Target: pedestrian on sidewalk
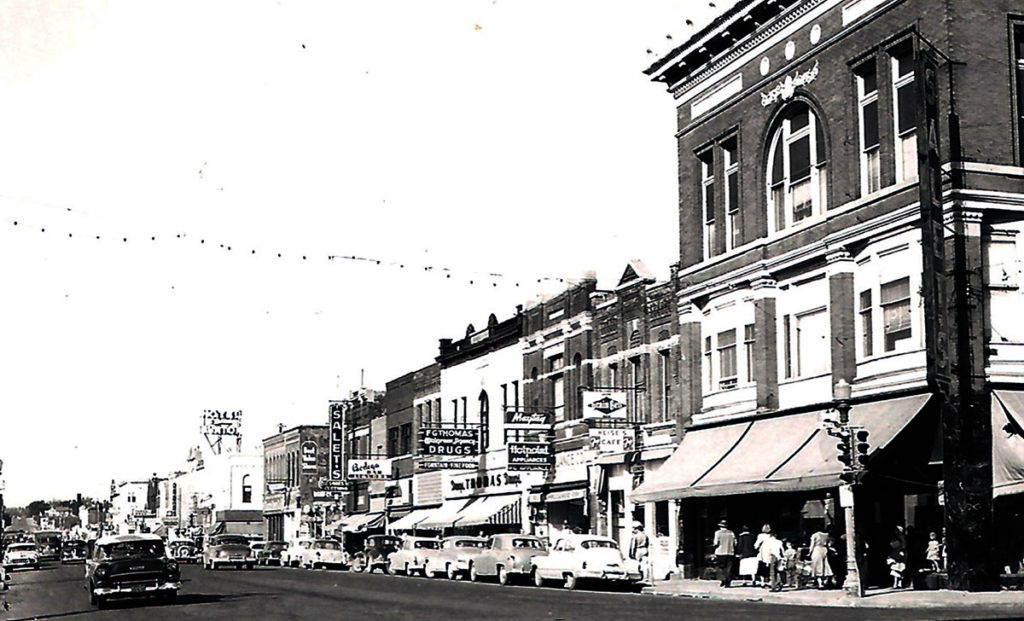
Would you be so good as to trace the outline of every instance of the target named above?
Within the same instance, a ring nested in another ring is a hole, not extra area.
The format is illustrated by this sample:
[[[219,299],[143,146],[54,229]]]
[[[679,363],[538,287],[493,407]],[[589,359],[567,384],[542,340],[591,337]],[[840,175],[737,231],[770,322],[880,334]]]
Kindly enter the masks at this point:
[[[926,549],[925,557],[927,562],[929,563],[933,572],[937,572],[940,571],[941,556],[941,546],[938,540],[937,534],[934,531],[929,533],[929,540]]]
[[[633,524],[633,535],[630,545],[629,556],[638,562],[644,580],[648,580],[649,575],[648,567],[649,545],[649,539],[643,529],[643,524],[636,520]]]
[[[777,538],[774,533],[768,533],[768,537],[763,542],[761,548],[762,553],[768,560],[770,583],[770,590],[773,592],[781,591],[785,565],[784,549],[782,541]]]
[[[819,590],[825,589],[827,584],[831,584],[833,573],[829,561],[829,535],[821,529],[811,535],[809,546],[811,550],[811,573],[814,578]]]
[[[886,561],[890,571],[890,576],[893,578],[892,589],[902,589],[904,586],[904,576],[906,568],[906,553],[905,538],[902,537],[903,532],[901,527],[897,526],[897,531],[890,543],[890,551]]]
[[[750,532],[749,526],[743,525],[740,533],[737,538],[736,547],[736,556],[738,560],[738,575],[741,577],[748,576],[751,583],[755,582],[758,566],[757,555],[755,547],[755,538],[754,534]]]
[[[733,567],[733,563],[736,551],[736,535],[729,529],[726,520],[719,521],[719,530],[715,533],[713,542],[715,547],[716,562],[720,586],[728,589],[731,585]]]
[[[755,548],[757,551],[758,567],[757,583],[764,588],[769,586],[768,581],[770,574],[770,553],[765,549],[764,544],[772,537],[771,532],[771,526],[766,523],[763,527],[755,542]]]
[[[794,588],[798,587],[797,564],[797,552],[792,539],[785,540],[785,547],[783,552],[785,567],[785,579],[787,586]]]

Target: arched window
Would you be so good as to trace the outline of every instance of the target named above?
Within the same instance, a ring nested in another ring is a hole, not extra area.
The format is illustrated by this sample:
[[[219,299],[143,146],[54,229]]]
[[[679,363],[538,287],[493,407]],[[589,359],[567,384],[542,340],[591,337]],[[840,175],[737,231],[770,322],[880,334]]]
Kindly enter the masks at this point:
[[[481,450],[486,451],[489,445],[489,399],[486,391],[482,390],[479,396],[479,416],[481,440]]]
[[[768,216],[770,231],[779,232],[824,213],[827,208],[827,176],[826,172],[827,156],[823,128],[820,121],[806,103],[796,102],[785,109],[771,135],[766,169]]]
[[[251,474],[245,474],[242,478],[242,503],[247,504],[252,502],[252,487],[249,481]]]

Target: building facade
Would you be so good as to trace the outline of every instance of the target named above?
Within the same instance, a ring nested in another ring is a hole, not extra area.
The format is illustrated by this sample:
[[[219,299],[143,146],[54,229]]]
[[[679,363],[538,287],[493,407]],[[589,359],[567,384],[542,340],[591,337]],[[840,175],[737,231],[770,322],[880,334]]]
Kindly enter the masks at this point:
[[[328,517],[324,514],[317,515],[315,511],[316,504],[335,500],[332,496],[320,488],[320,481],[327,478],[327,425],[302,425],[280,432],[263,440],[263,478],[264,482],[263,511],[267,541],[288,541],[322,534],[325,521]]]

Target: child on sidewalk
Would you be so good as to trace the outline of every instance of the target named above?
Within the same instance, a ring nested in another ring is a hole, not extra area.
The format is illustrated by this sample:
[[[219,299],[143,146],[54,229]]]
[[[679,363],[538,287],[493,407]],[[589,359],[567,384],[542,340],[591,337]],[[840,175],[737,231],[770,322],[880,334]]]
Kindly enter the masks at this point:
[[[797,565],[797,552],[791,539],[787,539],[785,543],[785,547],[783,555],[785,566],[786,585],[794,588],[798,587]]]

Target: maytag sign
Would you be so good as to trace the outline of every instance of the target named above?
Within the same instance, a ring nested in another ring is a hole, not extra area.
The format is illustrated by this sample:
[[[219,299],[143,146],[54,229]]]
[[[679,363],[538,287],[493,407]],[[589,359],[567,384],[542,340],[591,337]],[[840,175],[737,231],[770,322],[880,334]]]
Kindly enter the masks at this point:
[[[627,402],[626,393],[621,391],[583,391],[582,395],[583,401],[583,418],[626,418],[627,408]]]
[[[528,428],[541,428],[550,427],[553,423],[555,414],[551,411],[533,411],[529,412],[520,410],[508,409],[505,413],[505,422],[507,427]]]
[[[390,478],[392,473],[391,463],[391,459],[350,459],[348,463],[348,480],[386,480]]]

